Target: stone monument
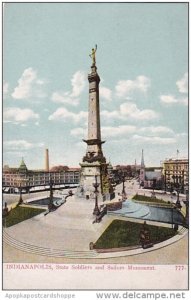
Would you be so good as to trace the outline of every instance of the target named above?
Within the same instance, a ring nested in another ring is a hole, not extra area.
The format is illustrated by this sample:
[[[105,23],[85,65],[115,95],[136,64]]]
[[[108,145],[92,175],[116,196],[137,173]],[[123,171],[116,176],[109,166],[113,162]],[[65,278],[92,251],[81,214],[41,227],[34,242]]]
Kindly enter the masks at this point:
[[[100,117],[99,94],[99,86],[100,78],[97,72],[96,62],[96,58],[97,44],[90,55],[92,59],[91,72],[88,76],[89,86],[89,98],[88,121],[88,138],[85,140],[83,140],[87,145],[86,153],[80,165],[81,167],[81,172],[79,192],[80,196],[89,199],[95,199],[94,186],[95,182],[95,178],[98,185],[98,199],[103,200],[110,199],[113,191],[109,181],[109,177],[107,171],[107,167],[108,165],[102,151],[102,144],[105,143],[101,139]]]

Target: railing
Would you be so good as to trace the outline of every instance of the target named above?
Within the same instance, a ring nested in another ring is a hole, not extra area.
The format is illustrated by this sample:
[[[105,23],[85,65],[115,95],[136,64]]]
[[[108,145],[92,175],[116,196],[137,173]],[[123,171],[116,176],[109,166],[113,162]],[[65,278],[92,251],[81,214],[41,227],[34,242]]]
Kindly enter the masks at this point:
[[[37,184],[31,183],[30,185],[30,183],[26,185],[23,185],[22,188],[29,188],[41,186],[47,186],[47,187],[49,186],[49,182],[45,182],[43,183],[35,183]],[[79,181],[71,181],[55,182],[53,180],[53,185],[78,185],[79,183]],[[5,188],[18,188],[18,185],[12,184],[6,184],[4,182],[2,187]]]

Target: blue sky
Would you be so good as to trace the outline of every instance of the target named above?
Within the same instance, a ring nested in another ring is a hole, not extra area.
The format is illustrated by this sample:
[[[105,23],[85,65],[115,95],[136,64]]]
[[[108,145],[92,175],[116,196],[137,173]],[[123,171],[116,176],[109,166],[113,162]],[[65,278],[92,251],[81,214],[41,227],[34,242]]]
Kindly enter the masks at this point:
[[[4,163],[13,166],[18,166],[23,155],[28,168],[44,168],[45,147],[49,149],[51,166],[61,164],[72,166],[79,166],[87,146],[81,141],[87,134],[88,85],[87,76],[90,71],[91,61],[89,54],[96,43],[98,47],[96,58],[98,70],[101,79],[100,86],[100,95],[102,138],[107,141],[103,146],[104,155],[114,164],[133,164],[135,160],[140,164],[141,156],[141,149],[144,149],[146,166],[159,165],[161,160],[170,157],[176,157],[177,149],[179,150],[179,157],[186,157],[188,145],[188,14],[186,3],[33,3],[6,3],[4,9],[4,46],[3,69],[4,86],[3,113]]]

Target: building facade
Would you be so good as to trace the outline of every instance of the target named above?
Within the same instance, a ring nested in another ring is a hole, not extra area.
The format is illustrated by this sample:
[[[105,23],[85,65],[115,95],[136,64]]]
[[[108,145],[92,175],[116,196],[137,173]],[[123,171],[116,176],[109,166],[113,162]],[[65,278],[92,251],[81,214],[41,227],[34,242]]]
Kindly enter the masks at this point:
[[[164,186],[164,189],[169,191],[173,191],[174,190],[179,189],[181,193],[185,193],[188,191],[189,177],[189,164],[188,159],[176,159],[170,158],[172,159],[166,159],[163,163]]]
[[[25,163],[23,159],[22,159],[21,163],[19,167],[20,168],[11,168],[7,166],[4,166],[3,171],[3,188],[22,188],[23,190],[30,191],[31,188],[39,186],[49,186],[51,180],[54,185],[69,184],[77,184],[79,183],[80,173],[80,169],[78,168],[59,169],[58,171],[54,171],[36,170],[28,170]]]
[[[163,176],[162,167],[145,167],[144,158],[144,154],[142,149],[142,151],[141,162],[139,180],[140,186],[144,187],[142,188],[155,189],[162,189],[163,185]]]

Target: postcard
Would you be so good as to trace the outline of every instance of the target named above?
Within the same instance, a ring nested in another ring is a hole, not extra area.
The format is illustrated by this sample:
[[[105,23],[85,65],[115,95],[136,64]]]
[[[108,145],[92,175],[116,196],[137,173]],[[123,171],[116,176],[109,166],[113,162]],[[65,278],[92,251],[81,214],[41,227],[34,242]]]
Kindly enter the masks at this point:
[[[173,298],[185,298],[183,293],[189,289],[188,281],[189,183],[188,152],[188,2],[159,2],[110,2],[74,2],[5,2],[3,6],[3,166],[2,205],[3,291],[53,291],[52,298],[57,297],[56,291],[65,291],[64,298],[71,298],[72,291],[105,291],[96,294],[98,298],[139,298],[141,291],[174,291]],[[118,295],[106,294],[107,290],[119,290]]]

